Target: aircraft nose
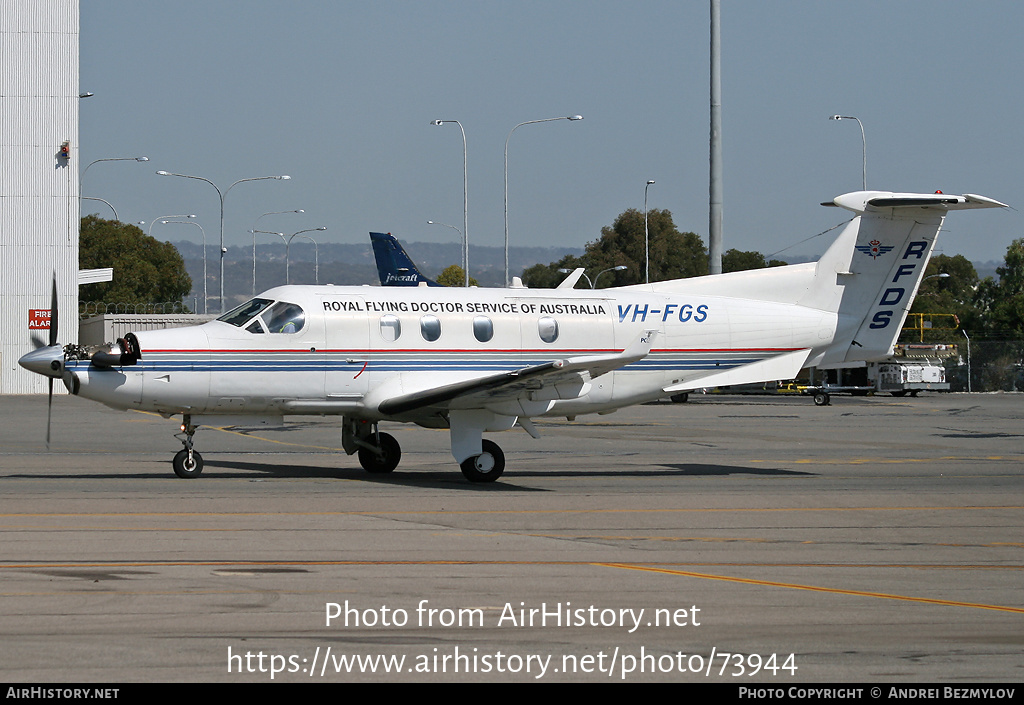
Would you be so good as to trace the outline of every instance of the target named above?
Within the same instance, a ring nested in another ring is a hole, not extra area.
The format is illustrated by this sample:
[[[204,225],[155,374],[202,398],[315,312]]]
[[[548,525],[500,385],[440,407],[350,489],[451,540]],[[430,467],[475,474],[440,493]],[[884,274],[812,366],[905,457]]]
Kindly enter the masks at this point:
[[[40,348],[24,355],[18,361],[22,367],[34,373],[53,378],[61,377],[64,359],[63,350],[59,344]]]

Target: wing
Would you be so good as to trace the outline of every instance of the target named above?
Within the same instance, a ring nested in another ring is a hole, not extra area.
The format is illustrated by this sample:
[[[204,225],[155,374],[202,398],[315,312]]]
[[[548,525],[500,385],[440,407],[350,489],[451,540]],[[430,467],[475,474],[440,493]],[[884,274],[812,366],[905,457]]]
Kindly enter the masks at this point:
[[[518,400],[529,395],[531,401],[578,397],[588,392],[590,380],[643,358],[650,352],[657,331],[649,330],[642,333],[619,354],[577,356],[554,360],[501,373],[482,376],[428,388],[386,399],[379,403],[378,410],[385,415],[398,417],[428,412],[481,407],[485,404]]]

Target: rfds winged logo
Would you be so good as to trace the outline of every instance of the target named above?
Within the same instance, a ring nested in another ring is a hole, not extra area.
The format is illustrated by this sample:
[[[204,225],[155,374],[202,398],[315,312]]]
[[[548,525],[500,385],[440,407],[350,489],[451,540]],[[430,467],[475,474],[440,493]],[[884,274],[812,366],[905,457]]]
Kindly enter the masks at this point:
[[[857,245],[856,248],[858,251],[875,259],[882,255],[883,255],[894,249],[894,246],[882,246],[879,240],[873,240],[867,245]]]

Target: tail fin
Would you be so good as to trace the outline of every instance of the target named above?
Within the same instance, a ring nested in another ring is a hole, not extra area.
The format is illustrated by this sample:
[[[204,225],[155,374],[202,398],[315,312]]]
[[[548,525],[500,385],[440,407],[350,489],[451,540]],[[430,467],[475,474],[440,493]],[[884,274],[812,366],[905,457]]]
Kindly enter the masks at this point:
[[[425,282],[427,286],[441,286],[422,275],[402,246],[390,233],[379,233],[371,232],[370,236],[381,285],[386,286],[418,286],[421,282]]]
[[[858,213],[819,261],[814,283],[800,304],[838,313],[835,344],[829,349],[821,363],[879,359],[890,354],[916,294],[947,211],[976,208],[1007,207],[994,200],[974,195],[914,194],[879,192],[856,192],[837,197],[831,204]]]

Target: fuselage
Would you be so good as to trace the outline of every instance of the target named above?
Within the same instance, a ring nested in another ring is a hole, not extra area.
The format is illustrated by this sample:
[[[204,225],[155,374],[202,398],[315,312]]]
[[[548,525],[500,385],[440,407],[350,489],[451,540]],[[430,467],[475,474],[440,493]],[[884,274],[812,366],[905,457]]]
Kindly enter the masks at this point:
[[[142,358],[133,366],[99,368],[86,360],[66,362],[80,395],[117,408],[135,408],[170,414],[339,414],[372,420],[385,418],[376,407],[384,398],[559,359],[621,352],[642,330],[657,330],[654,348],[645,358],[594,379],[584,395],[554,400],[535,415],[571,415],[607,410],[665,396],[664,388],[692,383],[699,388],[701,379],[789,353],[828,346],[835,334],[836,314],[802,306],[739,298],[660,293],[629,288],[598,290],[564,290],[292,286],[272,289],[220,319],[199,326],[137,333]]]

